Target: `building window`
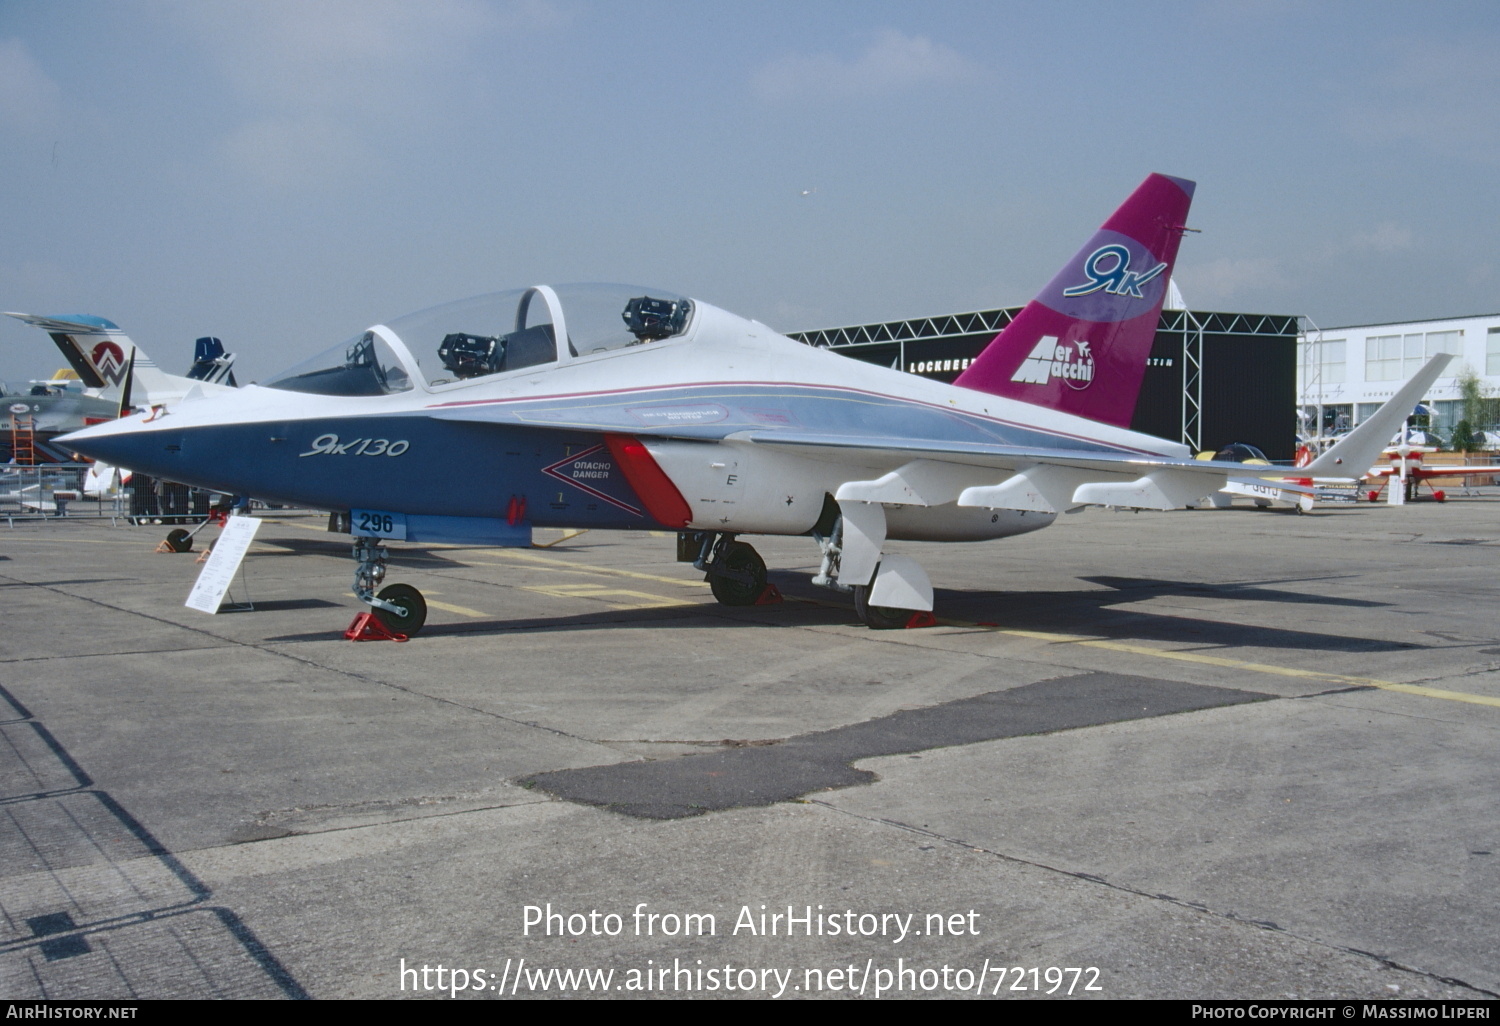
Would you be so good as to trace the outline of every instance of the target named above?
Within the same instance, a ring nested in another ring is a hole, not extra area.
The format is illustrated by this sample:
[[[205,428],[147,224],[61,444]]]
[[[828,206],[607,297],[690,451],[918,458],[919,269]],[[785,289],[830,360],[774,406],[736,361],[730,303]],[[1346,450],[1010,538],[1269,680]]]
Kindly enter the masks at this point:
[[[1431,357],[1440,353],[1462,355],[1462,330],[1367,337],[1366,342],[1366,381],[1398,381],[1408,379]]]
[[[1345,363],[1346,339],[1326,340],[1320,344],[1320,376],[1322,384],[1340,384],[1346,382]]]
[[[1301,349],[1297,371],[1299,391],[1305,390],[1310,383],[1319,385],[1340,384],[1346,382],[1346,339],[1327,339],[1318,341],[1306,340],[1300,343]],[[1172,366],[1172,361],[1168,359],[1147,361],[1152,365]],[[1312,381],[1305,380],[1308,375],[1312,375]]]
[[[1451,435],[1458,421],[1462,416],[1462,402],[1455,400],[1441,400],[1425,404],[1431,409],[1431,415],[1429,423],[1431,431],[1443,436]]]
[[[1487,334],[1486,357],[1486,375],[1500,375],[1500,328],[1490,328]]]
[[[1397,335],[1368,337],[1365,344],[1366,354],[1366,381],[1392,381],[1401,379],[1402,357],[1402,335]]]
[[[1441,353],[1462,356],[1462,344],[1463,333],[1460,329],[1437,332],[1430,332],[1426,334],[1425,356],[1428,359]]]

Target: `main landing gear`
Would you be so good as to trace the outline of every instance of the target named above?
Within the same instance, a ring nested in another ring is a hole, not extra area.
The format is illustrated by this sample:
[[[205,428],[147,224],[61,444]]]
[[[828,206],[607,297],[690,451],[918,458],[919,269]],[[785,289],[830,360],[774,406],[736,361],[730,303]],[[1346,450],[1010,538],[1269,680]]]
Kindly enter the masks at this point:
[[[679,560],[691,561],[694,567],[704,572],[715,599],[721,604],[729,606],[746,606],[779,602],[781,598],[779,591],[768,582],[766,564],[757,551],[749,544],[737,541],[734,534],[714,532],[682,532],[679,536]]]
[[[830,498],[818,526],[812,532],[822,555],[820,570],[811,583],[834,590],[852,592],[856,615],[868,628],[880,630],[933,626],[931,586],[922,568],[908,557],[881,553],[886,531],[884,511],[879,504],[859,502],[835,504]],[[905,605],[877,604],[872,598],[895,599]]]
[[[864,586],[853,586],[853,595],[855,612],[861,622],[872,629],[881,630],[902,629],[912,625],[913,620],[921,615],[913,610],[891,607],[873,606],[869,604],[870,587]]]
[[[357,597],[372,607],[371,614],[362,614],[362,618],[372,616],[391,635],[415,636],[424,626],[427,613],[425,600],[418,590],[406,584],[392,584],[375,593],[385,576],[388,553],[375,537],[355,537],[353,541],[353,556],[358,562],[355,574],[354,590]],[[370,625],[357,620],[350,632],[370,631]]]

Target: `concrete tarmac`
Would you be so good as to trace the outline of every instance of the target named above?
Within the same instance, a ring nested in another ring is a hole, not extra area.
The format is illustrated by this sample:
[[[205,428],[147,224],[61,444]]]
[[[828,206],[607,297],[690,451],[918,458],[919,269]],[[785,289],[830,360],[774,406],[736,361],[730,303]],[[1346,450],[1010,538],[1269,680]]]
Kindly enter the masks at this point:
[[[431,603],[429,627],[408,643],[348,643],[341,634],[356,612],[347,537],[327,534],[321,516],[268,513],[231,594],[255,610],[209,616],[182,606],[200,568],[192,555],[152,552],[167,528],[52,520],[0,529],[0,995],[6,998],[604,996],[1490,999],[1500,995],[1500,764],[1500,495],[1401,506],[1326,506],[1309,516],[1248,509],[1129,514],[1092,509],[1036,534],[979,545],[893,544],[925,565],[938,589],[938,627],[877,633],[857,624],[848,598],[810,586],[817,550],[809,539],[755,538],[786,601],[752,608],[721,608],[666,535],[538,531],[536,549],[392,546],[391,580],[420,587]]]

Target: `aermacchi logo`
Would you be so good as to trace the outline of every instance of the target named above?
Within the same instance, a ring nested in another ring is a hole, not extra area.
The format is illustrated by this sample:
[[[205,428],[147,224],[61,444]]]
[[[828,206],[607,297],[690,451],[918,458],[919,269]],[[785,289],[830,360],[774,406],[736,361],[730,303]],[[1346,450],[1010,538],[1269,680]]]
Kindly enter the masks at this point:
[[[1084,263],[1083,271],[1090,281],[1062,290],[1065,297],[1079,297],[1102,291],[1108,294],[1141,299],[1145,298],[1139,288],[1159,276],[1167,267],[1165,261],[1145,272],[1130,271],[1131,256],[1127,248],[1119,244],[1110,244],[1095,250]]]
[[[1056,336],[1044,336],[1020,365],[1011,378],[1013,382],[1032,384],[1047,384],[1054,378],[1059,378],[1075,389],[1086,389],[1094,378],[1095,365],[1090,342],[1083,340],[1060,344]]]
[[[112,383],[119,383],[124,373],[126,362],[125,356],[120,346],[112,341],[105,340],[96,344],[90,353],[90,360],[102,377]]]

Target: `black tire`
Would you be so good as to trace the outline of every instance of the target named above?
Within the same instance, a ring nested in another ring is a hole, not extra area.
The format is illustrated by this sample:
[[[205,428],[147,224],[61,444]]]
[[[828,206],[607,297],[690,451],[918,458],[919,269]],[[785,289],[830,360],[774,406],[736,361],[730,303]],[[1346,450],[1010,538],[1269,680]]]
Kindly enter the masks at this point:
[[[381,590],[376,597],[404,608],[407,613],[403,616],[379,607],[371,607],[375,617],[390,630],[410,636],[417,634],[425,624],[427,608],[424,598],[418,590],[406,584],[392,584]]]
[[[751,581],[747,582],[732,578],[710,575],[709,581],[713,595],[719,603],[728,606],[747,606],[755,604],[765,589],[767,581],[767,569],[763,560],[751,545],[734,541],[728,546],[723,559],[724,568],[751,576]]]
[[[167,536],[166,543],[174,552],[190,552],[193,547],[193,538],[187,530],[179,528],[170,532]]]
[[[865,586],[855,586],[853,590],[855,610],[857,615],[862,622],[872,629],[881,630],[898,629],[905,628],[915,611],[889,607],[873,606],[868,603],[869,588]]]

